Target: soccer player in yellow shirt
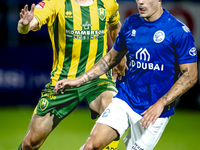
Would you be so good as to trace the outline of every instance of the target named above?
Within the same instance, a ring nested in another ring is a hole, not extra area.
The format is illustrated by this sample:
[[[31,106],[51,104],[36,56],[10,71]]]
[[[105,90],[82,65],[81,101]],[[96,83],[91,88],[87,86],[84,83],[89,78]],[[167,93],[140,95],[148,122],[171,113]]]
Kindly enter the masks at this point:
[[[55,84],[60,80],[65,79],[72,79],[81,75],[92,67],[100,58],[106,54],[108,50],[107,43],[107,37],[109,32],[113,43],[121,27],[120,19],[117,2],[114,0],[45,0],[35,5],[33,3],[29,12],[27,4],[20,12],[20,19],[18,23],[18,32],[22,34],[26,34],[31,30],[35,31],[40,29],[42,25],[47,24],[50,38],[52,43],[53,53],[53,62],[50,82],[45,87],[34,111],[28,131],[23,141],[18,150],[33,149],[39,149],[53,129],[59,124],[59,122],[67,116],[79,105],[81,101],[86,101],[91,111],[91,115],[93,119],[97,117],[97,115],[102,113],[111,101],[112,97],[116,94],[117,90],[113,81],[112,72],[109,72],[77,88],[67,90],[59,94],[53,92]],[[117,69],[116,75],[124,75],[124,70],[126,67],[125,63],[121,64],[122,69]],[[118,142],[113,143],[105,149],[111,148],[116,149]]]

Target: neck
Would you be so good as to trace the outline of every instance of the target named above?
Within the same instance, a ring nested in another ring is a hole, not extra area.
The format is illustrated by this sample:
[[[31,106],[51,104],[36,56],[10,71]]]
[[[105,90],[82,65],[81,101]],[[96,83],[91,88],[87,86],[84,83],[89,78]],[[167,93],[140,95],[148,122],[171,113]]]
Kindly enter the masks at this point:
[[[161,6],[161,8],[154,12],[154,14],[153,14],[149,17],[144,18],[145,20],[150,21],[154,21],[161,17],[161,16],[163,13],[163,9]]]
[[[92,4],[94,0],[75,0],[76,3],[82,6],[88,6]]]

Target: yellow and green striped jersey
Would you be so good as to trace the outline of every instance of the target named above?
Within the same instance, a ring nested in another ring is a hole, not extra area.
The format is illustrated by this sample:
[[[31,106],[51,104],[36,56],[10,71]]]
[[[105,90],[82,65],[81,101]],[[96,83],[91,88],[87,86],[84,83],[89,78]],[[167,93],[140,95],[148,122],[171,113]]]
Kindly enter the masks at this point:
[[[47,24],[50,37],[52,43],[53,51],[53,62],[51,76],[51,80],[50,85],[54,86],[58,80],[66,78],[74,78],[79,76],[91,68],[101,57],[107,53],[107,27],[108,23],[114,25],[118,23],[120,18],[118,10],[118,5],[116,0],[94,0],[93,4],[86,6],[81,6],[74,1],[76,0],[45,0],[36,5],[34,15],[40,24],[33,30],[39,30],[43,24]],[[110,71],[110,76],[106,75],[103,75],[99,78],[112,78]]]

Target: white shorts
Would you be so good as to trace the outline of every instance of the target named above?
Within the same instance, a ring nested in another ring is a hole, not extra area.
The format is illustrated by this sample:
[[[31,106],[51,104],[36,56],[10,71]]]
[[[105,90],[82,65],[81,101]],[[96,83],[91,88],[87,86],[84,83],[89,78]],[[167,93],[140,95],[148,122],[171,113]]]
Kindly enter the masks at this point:
[[[120,99],[114,97],[112,102],[102,114],[98,120],[95,122],[105,124],[117,130],[121,137],[130,126],[128,133],[124,139],[125,144],[126,146],[126,150],[152,150],[155,146],[160,138],[170,118],[171,117],[162,118],[158,118],[154,124],[155,125],[150,125],[147,129],[143,128],[142,127],[140,123],[142,116],[139,115],[132,110],[128,104]]]

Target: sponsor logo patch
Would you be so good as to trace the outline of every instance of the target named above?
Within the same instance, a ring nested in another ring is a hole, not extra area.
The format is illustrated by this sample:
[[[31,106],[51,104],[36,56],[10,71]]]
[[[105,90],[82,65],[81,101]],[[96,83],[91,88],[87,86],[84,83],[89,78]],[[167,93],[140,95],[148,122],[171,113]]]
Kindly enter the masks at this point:
[[[186,26],[182,26],[183,30],[187,33],[191,32],[190,31],[190,29]]]
[[[136,36],[136,30],[134,29],[133,28],[131,36]]]
[[[92,25],[93,24],[88,23],[88,22],[87,20],[85,24],[81,24],[81,25],[84,29],[85,30],[89,30]]]
[[[65,18],[72,18],[73,17],[73,13],[70,11],[66,11],[65,16]]]
[[[196,48],[194,47],[192,47],[189,52],[190,55],[192,56],[196,56],[197,54]]]
[[[139,145],[136,143],[132,146],[132,150],[144,150],[144,148],[143,148]]]
[[[139,69],[148,70],[152,70],[163,71],[164,69],[164,64],[159,64],[151,62],[150,63],[150,58],[151,58],[150,54],[146,48],[142,49],[144,48],[140,48],[136,53],[136,60],[131,60],[129,65],[133,67],[135,67]]]
[[[42,1],[38,3],[35,7],[41,9],[43,9],[45,5],[45,2]]]

